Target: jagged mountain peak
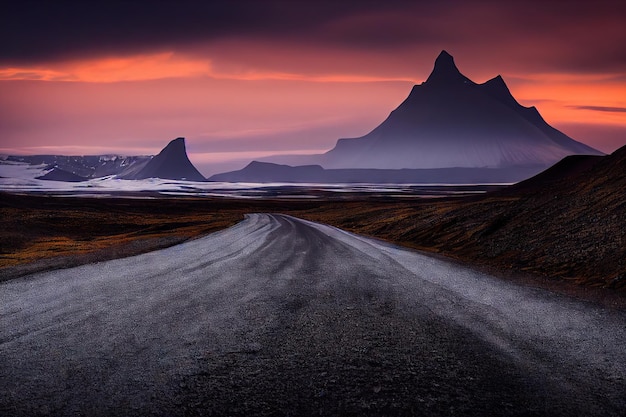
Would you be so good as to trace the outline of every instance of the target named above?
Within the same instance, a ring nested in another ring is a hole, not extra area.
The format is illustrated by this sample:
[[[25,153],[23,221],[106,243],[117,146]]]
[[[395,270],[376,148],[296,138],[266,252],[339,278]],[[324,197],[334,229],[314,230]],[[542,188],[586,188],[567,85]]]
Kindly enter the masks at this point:
[[[181,151],[186,152],[185,138],[183,137],[178,137],[178,138],[171,140],[168,144],[162,151],[162,152],[169,151]]]
[[[454,57],[445,50],[442,50],[435,60],[435,68],[443,69],[446,68],[453,69],[458,72],[457,68],[454,61]]]
[[[493,78],[485,82],[484,85],[489,85],[496,86],[500,88],[506,88],[508,91],[508,87],[505,82],[502,76],[498,75]]]
[[[453,56],[443,49],[435,61],[433,70],[426,81],[424,85],[438,85],[442,84],[459,83],[457,82],[474,84],[471,80],[463,75],[458,69],[454,61]]]
[[[569,137],[548,125],[536,109],[522,106],[515,99],[501,76],[497,76],[482,84],[477,84],[460,73],[449,53],[442,51],[437,58],[432,72],[425,83],[415,86],[407,98],[379,126],[363,137],[340,139],[335,147],[320,158],[321,165],[325,168],[405,168],[426,169],[464,167],[483,168],[502,168],[526,166],[546,167],[571,154],[601,155],[602,153]]]
[[[508,105],[515,106],[519,106],[518,102],[515,100],[503,78],[501,75],[497,75],[497,76],[489,80],[484,83],[479,85],[482,90],[502,102]]]

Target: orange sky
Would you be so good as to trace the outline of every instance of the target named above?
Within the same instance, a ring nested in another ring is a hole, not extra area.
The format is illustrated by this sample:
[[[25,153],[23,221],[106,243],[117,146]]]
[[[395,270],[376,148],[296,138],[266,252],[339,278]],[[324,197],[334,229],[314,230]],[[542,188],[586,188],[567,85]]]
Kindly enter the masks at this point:
[[[477,83],[501,74],[520,104],[536,106],[547,122],[574,138],[608,153],[626,144],[626,62],[621,41],[626,41],[622,10],[609,0],[587,9],[584,2],[570,2],[567,10],[547,6],[540,18],[528,11],[525,2],[512,2],[508,9],[485,0],[477,2],[447,2],[456,7],[407,6],[408,2],[390,2],[387,6],[331,7],[329,3],[302,9],[284,7],[284,3],[265,2],[281,8],[259,9],[247,20],[225,6],[211,13],[222,13],[227,22],[213,31],[204,33],[205,21],[198,19],[198,28],[188,33],[178,27],[162,35],[158,28],[162,12],[168,17],[172,10],[154,11],[155,21],[147,20],[121,34],[107,31],[115,10],[78,10],[68,26],[56,26],[44,19],[39,22],[40,37],[17,37],[32,15],[15,8],[15,22],[4,35],[14,36],[14,42],[0,48],[0,154],[98,154],[102,153],[155,154],[173,137],[185,136],[190,157],[205,174],[244,164],[252,158],[278,153],[307,153],[329,150],[338,138],[362,136],[376,126],[409,94],[412,85],[425,81],[441,48],[451,52],[461,72]],[[183,11],[192,29],[197,11],[191,3]],[[69,26],[85,33],[65,32]],[[56,10],[41,11],[42,19]]]

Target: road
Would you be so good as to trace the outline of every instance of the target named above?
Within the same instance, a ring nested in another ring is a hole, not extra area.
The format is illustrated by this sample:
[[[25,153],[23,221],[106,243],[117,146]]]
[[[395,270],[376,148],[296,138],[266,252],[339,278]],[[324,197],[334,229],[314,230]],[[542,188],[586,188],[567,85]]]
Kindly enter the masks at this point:
[[[518,286],[451,262],[285,215],[253,214],[234,227],[178,246],[138,256],[32,275],[0,283],[0,416],[53,415],[442,415],[574,415],[623,416],[626,412],[626,314],[539,290]]]

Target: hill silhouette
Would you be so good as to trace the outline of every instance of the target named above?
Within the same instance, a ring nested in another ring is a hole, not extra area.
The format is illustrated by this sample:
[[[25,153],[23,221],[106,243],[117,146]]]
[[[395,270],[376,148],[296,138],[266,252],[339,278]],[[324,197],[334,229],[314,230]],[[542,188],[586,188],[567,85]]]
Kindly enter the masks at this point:
[[[122,178],[140,180],[138,179],[154,178],[195,181],[205,181],[204,177],[195,167],[188,158],[185,145],[185,139],[180,137],[173,140],[157,155],[150,160],[137,172],[121,176]]]
[[[318,165],[289,166],[265,162],[254,161],[240,170],[216,174],[210,177],[209,181],[266,183],[273,182],[316,183],[361,183],[394,184],[485,184],[494,183],[493,178],[498,178],[497,182],[512,183],[522,180],[536,173],[538,167],[486,168],[462,168],[412,169],[324,169]]]
[[[53,167],[50,171],[43,175],[35,178],[42,180],[58,181],[67,182],[80,182],[88,180],[88,178],[84,177],[62,169],[57,167]]]

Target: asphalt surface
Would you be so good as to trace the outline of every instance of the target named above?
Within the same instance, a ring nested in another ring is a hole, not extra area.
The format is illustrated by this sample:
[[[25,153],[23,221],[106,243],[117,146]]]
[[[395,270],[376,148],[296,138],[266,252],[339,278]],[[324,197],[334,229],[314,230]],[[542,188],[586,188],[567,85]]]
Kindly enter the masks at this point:
[[[0,416],[73,415],[451,415],[569,415],[626,416],[626,314],[539,290],[521,287],[459,265],[325,226],[282,215],[254,214],[235,227],[184,244],[139,256],[32,275],[0,283]]]

